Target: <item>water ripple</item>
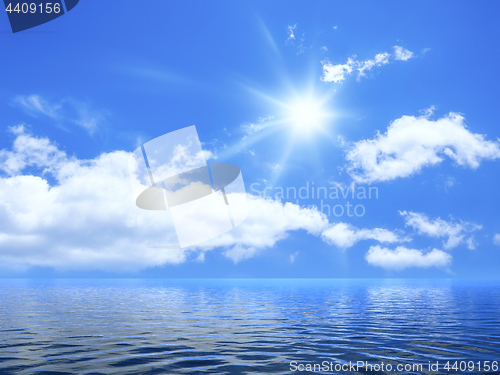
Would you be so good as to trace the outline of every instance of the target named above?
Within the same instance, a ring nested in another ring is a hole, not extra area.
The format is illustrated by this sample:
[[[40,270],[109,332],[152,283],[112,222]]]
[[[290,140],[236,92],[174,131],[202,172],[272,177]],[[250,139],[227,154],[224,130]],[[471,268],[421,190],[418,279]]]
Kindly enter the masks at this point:
[[[306,364],[320,363],[325,360],[340,364],[359,361],[426,364],[430,361],[494,361],[500,352],[500,283],[495,281],[405,280],[148,280],[0,280],[0,374],[196,374],[201,373],[226,374],[290,374],[290,361]]]

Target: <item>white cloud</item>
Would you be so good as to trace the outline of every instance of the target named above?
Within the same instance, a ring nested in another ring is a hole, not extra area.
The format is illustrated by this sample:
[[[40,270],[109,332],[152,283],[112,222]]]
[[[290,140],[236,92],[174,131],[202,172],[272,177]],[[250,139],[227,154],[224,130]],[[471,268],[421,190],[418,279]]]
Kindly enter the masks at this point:
[[[295,28],[296,30],[297,25],[296,24],[294,25],[289,25],[288,28],[288,36],[287,41],[294,40],[296,39],[294,32]]]
[[[328,227],[328,220],[326,216],[314,208],[304,208],[289,202],[284,203],[270,199],[266,199],[251,195],[247,195],[249,212],[247,219],[238,227],[232,231],[227,233],[211,242],[210,245],[229,248],[224,254],[235,262],[237,262],[255,256],[261,250],[272,247],[279,241],[287,237],[291,231],[303,230],[312,235],[319,237],[324,230]]]
[[[469,250],[475,250],[477,245],[477,243],[474,238],[475,237],[470,237],[466,239],[465,242]]]
[[[274,116],[269,116],[265,117],[259,117],[256,122],[252,123],[246,123],[241,125],[241,127],[245,134],[244,139],[248,136],[252,135],[261,131],[265,129],[271,125],[274,118]]]
[[[457,179],[452,176],[443,176],[445,177],[441,177],[439,182],[436,185],[437,188],[442,188],[445,190],[444,191],[448,192],[450,188],[451,188],[457,184]]]
[[[473,232],[482,228],[482,226],[472,223],[460,221],[461,222],[448,222],[439,218],[432,220],[428,218],[425,214],[419,213],[402,211],[400,213],[405,220],[407,226],[414,228],[419,234],[437,238],[447,238],[443,245],[445,249],[451,249],[456,247],[463,243],[465,243],[470,250],[475,249],[475,242],[472,236],[467,237],[468,234]]]
[[[394,59],[397,60],[402,61],[406,61],[413,57],[414,57],[414,53],[405,48],[401,46],[395,46],[393,47],[394,51]]]
[[[495,244],[500,246],[500,234],[495,234],[493,241],[494,243]]]
[[[248,247],[239,245],[235,245],[235,246],[229,249],[224,252],[224,255],[233,261],[234,263],[238,263],[242,261],[247,260],[255,256],[259,253],[259,249],[252,247]]]
[[[291,45],[293,45],[297,47],[297,55],[304,53],[306,48],[304,47],[305,37],[304,32],[298,39],[296,34],[297,30],[297,24],[293,24],[295,25],[288,25],[287,30],[287,34],[288,36],[286,40],[286,44]]]
[[[104,153],[93,159],[83,160],[68,156],[48,139],[34,137],[21,126],[12,129],[16,136],[12,149],[0,151],[2,169],[0,173],[0,266],[12,269],[24,269],[35,266],[41,266],[59,269],[98,269],[110,271],[136,270],[171,263],[181,263],[196,256],[199,261],[204,257],[198,253],[220,247],[225,249],[225,255],[236,262],[253,256],[288,236],[290,231],[303,230],[317,237],[329,226],[325,215],[314,209],[248,195],[248,218],[234,230],[195,249],[180,249],[169,215],[163,211],[145,211],[135,206],[129,180],[128,165],[130,153],[122,151]],[[31,175],[27,169],[34,166],[44,171],[39,176]]]
[[[53,170],[57,164],[66,158],[66,154],[58,149],[55,145],[45,138],[36,138],[26,133],[23,125],[13,127],[9,127],[9,131],[16,136],[11,150],[0,150],[0,170],[9,175],[13,175],[28,167],[32,167],[39,168],[46,173]]]
[[[437,108],[433,105],[432,105],[429,107],[419,111],[422,115],[422,116],[426,118],[430,118],[434,113],[436,109]]]
[[[358,68],[357,66],[358,73],[358,78],[357,76],[358,81],[361,77],[366,77],[366,72],[371,70],[375,67],[381,67],[381,66],[389,64],[389,59],[390,55],[386,52],[382,53],[380,53],[376,55],[374,59],[366,60],[358,63]]]
[[[324,82],[328,82],[339,83],[345,80],[347,76],[351,74],[356,63],[352,58],[348,58],[347,62],[344,64],[340,64],[334,65],[329,62],[323,62],[323,77],[321,78]]]
[[[282,171],[283,167],[278,163],[273,163],[275,164],[270,165],[271,170],[275,173],[280,173],[278,172]]]
[[[20,106],[24,109],[30,112],[35,113],[39,113],[47,116],[52,118],[57,117],[57,113],[61,108],[61,104],[50,104],[45,102],[40,96],[36,95],[31,95],[29,96],[17,96],[14,100],[15,103]]]
[[[92,135],[105,120],[108,114],[105,111],[93,109],[88,103],[69,98],[64,99],[57,102],[51,102],[38,95],[20,95],[15,98],[13,103],[21,108],[28,114],[34,117],[41,115],[48,117],[56,122],[59,126],[64,127],[69,124],[79,126],[83,128]]]
[[[52,167],[52,173],[57,182],[53,187],[42,177],[30,175],[18,175],[0,178],[0,263],[2,267],[22,269],[37,266],[65,268],[104,269],[111,271],[132,270],[169,262],[178,263],[185,260],[186,253],[175,249],[165,250],[151,247],[155,245],[173,244],[173,232],[165,231],[167,219],[157,212],[144,212],[134,207],[127,170],[128,153],[116,151],[91,160],[62,159]]]
[[[385,134],[379,134],[373,139],[369,139],[356,142],[348,153],[346,158],[349,163],[348,170],[355,181],[367,183],[392,180],[413,175],[425,167],[440,164],[446,156],[460,166],[472,168],[477,168],[483,160],[491,160],[500,158],[500,142],[488,141],[484,135],[472,133],[467,128],[464,117],[456,113],[449,113],[448,115],[434,121],[425,116],[403,116],[390,124]]]
[[[406,61],[413,56],[412,52],[396,45],[394,48],[395,53],[391,54],[387,52],[377,53],[373,59],[361,60],[356,60],[355,57],[349,58],[345,64],[333,64],[328,61],[322,61],[323,69],[323,75],[321,78],[322,81],[327,82],[339,83],[345,80],[347,76],[357,71],[357,80],[359,80],[363,77],[366,77],[367,73],[376,67],[380,67],[388,64],[392,61]]]
[[[247,194],[248,218],[234,230],[194,248],[180,249],[171,220],[166,212],[141,210],[134,205],[128,170],[129,153],[122,151],[104,153],[92,159],[84,160],[69,156],[48,139],[30,135],[23,126],[11,128],[16,137],[11,149],[0,150],[0,253],[0,267],[18,269],[40,266],[58,269],[97,269],[109,271],[133,271],[166,264],[179,264],[191,259],[203,262],[205,252],[219,247],[229,259],[238,262],[253,257],[288,237],[292,232],[301,230],[330,244],[346,248],[362,240],[373,240],[383,243],[394,243],[408,241],[397,233],[382,228],[360,229],[345,223],[330,224],[325,215],[314,208],[305,208],[289,202],[285,203]],[[457,238],[469,245],[471,237],[465,235],[473,228],[471,223],[448,223],[441,220],[430,220],[421,214],[403,213],[409,224],[425,235],[448,237],[446,244],[450,247],[456,246]],[[434,261],[439,258],[439,249],[427,254],[414,255],[414,249],[412,259]],[[389,257],[392,251],[383,253],[386,258],[402,258],[407,249]],[[373,250],[376,254],[366,258],[373,264],[381,261],[376,255],[382,250]],[[32,168],[37,168],[37,176],[30,173]],[[297,255],[293,253],[290,262],[294,261]]]
[[[349,224],[343,223],[338,223],[332,225],[322,233],[322,238],[328,243],[343,248],[347,248],[362,240],[375,240],[382,243],[393,243],[407,241],[403,238],[400,238],[397,234],[386,229],[379,228],[369,229],[359,229]]]
[[[452,259],[451,255],[441,250],[435,249],[429,252],[425,252],[420,250],[403,247],[400,246],[393,250],[376,245],[370,248],[365,257],[368,263],[374,266],[383,268],[389,270],[401,270],[414,267],[419,268],[427,268],[434,267],[441,268],[448,267],[451,263]]]

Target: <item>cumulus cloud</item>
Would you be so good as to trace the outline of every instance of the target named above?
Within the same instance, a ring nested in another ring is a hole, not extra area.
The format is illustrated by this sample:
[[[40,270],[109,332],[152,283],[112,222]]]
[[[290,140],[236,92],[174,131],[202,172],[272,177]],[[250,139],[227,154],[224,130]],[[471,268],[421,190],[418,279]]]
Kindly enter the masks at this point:
[[[16,137],[11,150],[0,150],[0,170],[9,175],[14,175],[18,173],[22,170],[28,167],[33,167],[41,169],[45,172],[53,171],[56,166],[63,160],[66,159],[66,154],[58,149],[57,146],[52,143],[46,138],[40,138],[34,137],[26,133],[23,124],[9,129]]]
[[[347,76],[351,74],[354,68],[357,64],[357,62],[351,58],[349,58],[345,64],[338,64],[334,65],[329,62],[323,62],[323,75],[321,79],[325,82],[339,83],[345,80]]]
[[[451,263],[452,259],[451,255],[441,250],[435,249],[428,252],[421,251],[423,250],[412,249],[400,246],[393,250],[383,247],[377,245],[370,248],[365,257],[368,263],[374,266],[383,268],[389,270],[395,270],[399,271],[408,268],[431,268],[429,267],[443,268],[448,267]]]
[[[252,257],[262,250],[273,246],[279,241],[287,237],[291,231],[303,230],[312,235],[319,237],[328,226],[328,220],[326,216],[315,208],[305,208],[289,202],[283,203],[272,199],[259,197],[251,195],[247,195],[249,211],[247,219],[238,227],[214,240],[210,245],[227,248],[225,255],[236,262]]]
[[[22,126],[10,128],[15,137],[11,149],[0,150],[0,266],[11,269],[25,269],[36,266],[49,267],[57,269],[94,269],[110,271],[133,271],[166,264],[178,264],[191,260],[203,261],[205,252],[220,248],[224,255],[236,263],[255,256],[290,236],[295,231],[303,231],[331,245],[347,248],[362,240],[371,240],[390,245],[409,240],[396,232],[381,228],[364,229],[345,223],[329,223],[327,216],[313,207],[302,207],[296,204],[247,194],[248,218],[235,229],[219,237],[191,248],[180,249],[169,212],[141,210],[135,206],[128,172],[129,152],[121,151],[108,152],[91,159],[80,159],[68,155],[49,139],[32,135]],[[451,248],[463,242],[469,246],[474,242],[470,233],[480,227],[466,222],[446,222],[440,219],[431,220],[422,214],[402,212],[407,224],[422,234],[446,239],[445,248]],[[371,264],[401,269],[412,266],[449,264],[451,257],[438,250],[426,253],[400,247],[390,250],[380,247],[372,247],[366,257]],[[294,262],[298,254],[293,254],[289,261]]]
[[[55,123],[64,128],[68,125],[76,125],[83,128],[88,132],[92,134],[98,130],[100,125],[106,121],[107,114],[106,111],[93,109],[89,103],[71,98],[67,98],[59,101],[50,101],[45,99],[38,95],[19,95],[14,99],[13,103],[22,109],[28,114],[33,117],[43,116],[55,121]]]
[[[380,67],[388,64],[392,61],[406,61],[413,57],[413,52],[410,51],[400,46],[394,46],[394,55],[387,52],[377,53],[373,59],[361,60],[356,60],[356,57],[348,58],[346,63],[342,64],[333,64],[327,60],[322,62],[323,68],[323,75],[321,78],[322,81],[327,82],[340,83],[346,79],[348,75],[352,74],[353,72],[357,72],[357,80],[359,80],[363,77],[366,77],[367,73],[376,67]]]
[[[500,234],[495,234],[493,241],[494,243],[495,244],[500,246]]]
[[[33,266],[89,268],[113,270],[135,269],[167,262],[178,263],[185,259],[185,255],[181,250],[161,251],[150,246],[157,244],[173,243],[173,234],[165,231],[165,219],[157,212],[146,212],[136,209],[132,201],[127,167],[128,153],[119,151],[103,154],[93,160],[79,160],[68,156],[46,138],[36,138],[20,128],[14,128],[17,136],[12,150],[2,150],[1,154],[11,160],[21,160],[15,167],[3,168],[4,175],[0,177],[0,262],[4,268],[25,268]],[[38,176],[21,172],[34,160],[43,171]],[[50,185],[47,177],[56,181]]]
[[[422,168],[439,164],[447,157],[460,166],[476,169],[483,160],[491,160],[500,158],[500,142],[487,140],[484,135],[473,133],[467,128],[464,117],[457,113],[449,113],[448,115],[436,120],[430,120],[426,114],[418,117],[412,116],[403,116],[391,123],[384,134],[379,134],[373,139],[362,140],[355,143],[346,156],[348,163],[348,171],[357,182],[368,183],[394,180],[398,178],[407,177],[419,172]]]
[[[362,240],[375,240],[382,243],[393,243],[406,241],[406,239],[402,238],[395,233],[386,229],[379,228],[369,229],[359,229],[349,224],[343,223],[338,223],[332,225],[321,234],[325,242],[343,248],[347,248]]]
[[[475,249],[475,242],[473,237],[467,235],[482,228],[482,226],[473,223],[460,221],[461,222],[446,221],[439,218],[433,220],[428,218],[425,214],[419,213],[402,211],[400,213],[405,220],[407,226],[414,228],[419,234],[437,238],[447,238],[443,245],[445,249],[451,249],[456,247],[463,243],[465,243],[470,250]]]
[[[104,153],[93,159],[84,160],[69,156],[48,139],[33,136],[22,127],[16,127],[11,130],[16,135],[12,148],[0,150],[0,264],[4,267],[14,269],[24,269],[35,266],[51,267],[57,269],[97,269],[111,271],[132,271],[165,264],[178,264],[197,256],[200,260],[200,252],[222,247],[226,255],[235,262],[254,256],[264,249],[287,237],[291,231],[302,230],[319,237],[328,226],[328,221],[325,215],[314,209],[249,195],[247,199],[249,208],[247,220],[234,230],[197,248],[180,249],[172,222],[166,211],[144,211],[135,206],[129,180],[128,165],[130,153],[122,151]],[[29,168],[38,167],[37,175],[30,173]]]

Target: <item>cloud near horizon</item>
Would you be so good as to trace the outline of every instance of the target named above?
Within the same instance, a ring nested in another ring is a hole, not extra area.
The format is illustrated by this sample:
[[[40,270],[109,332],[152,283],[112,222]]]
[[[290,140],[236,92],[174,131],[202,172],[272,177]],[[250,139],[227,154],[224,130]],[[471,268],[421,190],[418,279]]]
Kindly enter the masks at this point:
[[[321,241],[341,249],[346,249],[361,241],[373,241],[384,244],[395,244],[411,241],[401,230],[392,231],[382,228],[359,228],[344,222],[330,223],[327,216],[314,207],[304,207],[293,203],[247,194],[248,217],[241,225],[219,237],[194,247],[183,249],[179,247],[174,227],[167,211],[146,211],[135,207],[128,169],[129,152],[121,151],[108,152],[87,160],[69,156],[48,139],[34,136],[23,125],[9,128],[15,137],[11,148],[0,150],[0,268],[22,271],[37,266],[63,270],[80,269],[116,272],[132,272],[147,268],[169,264],[180,264],[193,259],[202,260],[207,251],[218,249],[228,258],[237,263],[253,257],[288,237],[295,231],[302,230]],[[412,266],[419,267],[431,259],[437,265],[449,264],[451,256],[444,256],[440,250],[418,255],[415,250],[401,249],[395,252],[385,248],[372,246],[365,258],[370,264],[385,268],[404,269]],[[401,212],[408,226],[414,227],[419,233],[434,237],[447,237],[445,248],[454,247],[463,242],[469,245],[470,238],[463,235],[477,229],[470,223],[448,223],[438,218],[432,221],[422,214]],[[399,258],[402,263],[396,267]]]
[[[249,210],[247,219],[237,228],[213,240],[192,248],[180,249],[169,214],[162,211],[147,211],[139,209],[134,204],[128,169],[129,152],[117,151],[102,154],[92,159],[84,160],[69,156],[48,139],[30,134],[23,125],[9,128],[15,136],[11,149],[0,150],[0,249],[0,262],[4,268],[22,270],[37,266],[66,270],[71,269],[91,269],[122,272],[134,271],[154,266],[182,263],[212,249],[220,248],[227,257],[236,262],[250,258],[288,237],[292,231],[303,230],[316,237],[326,239],[331,243],[347,247],[362,239],[371,239],[394,242],[389,231],[377,230],[372,232],[356,229],[355,240],[341,242],[334,236],[352,236],[352,227],[339,225],[333,234],[327,217],[316,209],[247,194]],[[342,227],[348,233],[342,234]]]
[[[427,252],[420,250],[407,248],[400,246],[393,250],[376,245],[370,248],[365,257],[365,258],[369,264],[389,270],[400,271],[409,268],[429,268],[433,267],[440,268],[450,267],[452,259],[451,255],[444,251],[436,249]]]
[[[10,129],[16,137],[10,150],[0,150],[0,260],[3,268],[24,269],[35,266],[43,266],[58,269],[94,269],[112,271],[132,271],[165,264],[178,264],[186,261],[193,254],[219,247],[225,248],[227,256],[235,261],[245,259],[264,248],[271,247],[278,241],[286,237],[289,231],[302,229],[319,236],[328,225],[327,218],[316,210],[253,196],[247,197],[251,201],[248,219],[239,228],[197,248],[180,249],[169,215],[163,211],[145,211],[136,207],[133,201],[128,169],[129,153],[124,151],[104,153],[93,159],[81,160],[67,155],[48,139],[32,136],[22,125]]]
[[[407,227],[411,227],[420,235],[435,238],[444,238],[443,245],[443,249],[421,250],[398,245],[395,250],[385,247],[377,246],[371,246],[365,256],[366,261],[373,266],[383,268],[387,270],[401,271],[408,268],[449,268],[452,261],[452,255],[446,252],[461,245],[465,245],[470,250],[475,249],[476,243],[473,236],[469,234],[482,228],[483,226],[468,222],[451,220],[449,221],[442,220],[441,218],[431,219],[426,215],[422,213],[400,211],[400,214],[403,218]],[[396,242],[411,241],[411,238],[394,238],[385,233],[386,241],[382,241],[383,237],[378,239],[382,244],[384,242],[389,243]],[[390,241],[391,237],[394,241]]]

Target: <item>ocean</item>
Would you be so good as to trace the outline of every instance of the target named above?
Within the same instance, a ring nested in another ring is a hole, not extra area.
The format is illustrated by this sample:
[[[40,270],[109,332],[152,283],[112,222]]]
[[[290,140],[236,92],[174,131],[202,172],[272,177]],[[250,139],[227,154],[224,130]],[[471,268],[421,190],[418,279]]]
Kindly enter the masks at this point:
[[[296,373],[373,374],[498,374],[500,362],[500,280],[407,279],[0,279],[0,374],[291,374]]]

